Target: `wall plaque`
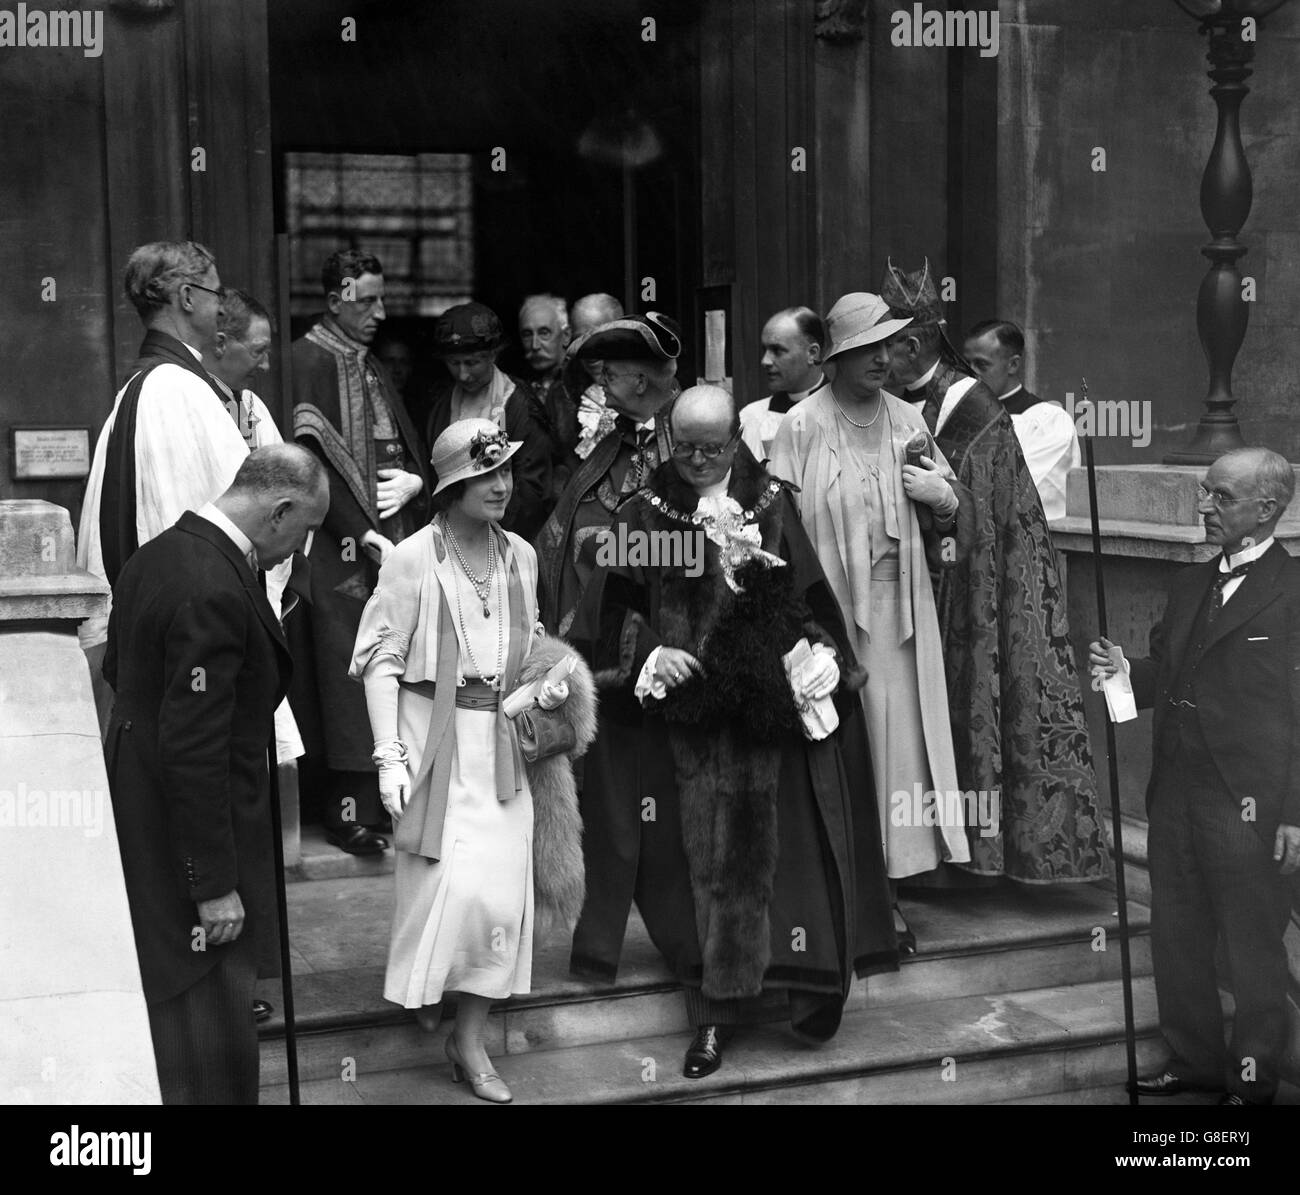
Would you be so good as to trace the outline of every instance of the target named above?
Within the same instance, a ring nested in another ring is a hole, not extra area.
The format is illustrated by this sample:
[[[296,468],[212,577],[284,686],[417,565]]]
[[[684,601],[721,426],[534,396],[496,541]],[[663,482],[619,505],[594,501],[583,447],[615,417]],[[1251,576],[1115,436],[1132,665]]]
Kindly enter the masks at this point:
[[[90,471],[90,431],[88,427],[45,427],[29,426],[12,428],[12,476],[14,480],[29,480],[85,478]]]

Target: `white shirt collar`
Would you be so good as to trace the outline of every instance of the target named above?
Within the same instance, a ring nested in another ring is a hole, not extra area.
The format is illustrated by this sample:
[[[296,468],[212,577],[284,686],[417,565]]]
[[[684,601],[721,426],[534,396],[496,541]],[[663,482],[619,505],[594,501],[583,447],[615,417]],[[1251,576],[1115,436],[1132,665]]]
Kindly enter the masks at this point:
[[[1274,536],[1270,535],[1263,541],[1250,547],[1244,548],[1233,554],[1231,558],[1227,558],[1225,554],[1221,554],[1219,560],[1219,572],[1225,573],[1242,564],[1258,560],[1273,544]]]
[[[905,388],[905,392],[909,395],[913,392],[923,388],[931,381],[938,369],[941,363],[941,358],[937,358],[930,368],[920,377]]]
[[[182,341],[181,342],[184,346],[195,358],[202,365],[202,351],[187,343]]]
[[[1005,401],[1024,389],[1023,384],[1017,384],[1014,388],[999,396],[1001,401]]]
[[[212,503],[208,503],[196,512],[198,516],[212,523],[228,537],[248,561],[254,572],[258,569],[256,554],[252,542],[240,528]]]
[[[797,392],[789,392],[788,396],[792,404],[800,402],[810,394],[825,384],[825,378],[823,374],[813,386],[806,390]]]

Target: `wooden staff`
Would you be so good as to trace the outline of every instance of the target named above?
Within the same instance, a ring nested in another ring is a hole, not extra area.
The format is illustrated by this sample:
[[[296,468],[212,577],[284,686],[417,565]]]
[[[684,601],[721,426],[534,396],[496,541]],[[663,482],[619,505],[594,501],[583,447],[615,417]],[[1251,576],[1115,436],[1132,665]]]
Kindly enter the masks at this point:
[[[1116,875],[1121,962],[1129,1104],[1138,1106],[1136,1045],[1125,871],[1115,734],[1114,727],[1107,707],[1105,726],[1114,850],[1117,862]],[[1092,437],[1092,433],[1083,437],[1085,461],[1087,473],[1099,631],[1101,638],[1109,640],[1100,527]],[[1081,379],[1083,399],[1080,408],[1089,404],[1086,379]]]

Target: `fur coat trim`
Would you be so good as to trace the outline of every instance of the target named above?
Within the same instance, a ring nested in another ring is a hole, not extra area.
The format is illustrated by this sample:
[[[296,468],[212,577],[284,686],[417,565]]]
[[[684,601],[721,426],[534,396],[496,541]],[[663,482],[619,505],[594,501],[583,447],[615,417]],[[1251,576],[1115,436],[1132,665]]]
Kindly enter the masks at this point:
[[[582,847],[582,826],[571,760],[584,754],[595,737],[597,725],[597,700],[595,683],[588,665],[580,658],[569,680],[569,698],[560,708],[577,737],[573,752],[525,763],[534,805],[533,861],[536,920],[541,933],[554,929],[572,929],[581,913],[585,895],[585,877]],[[540,636],[520,669],[519,684],[524,685],[540,679],[566,655],[578,656],[575,650],[560,638]]]

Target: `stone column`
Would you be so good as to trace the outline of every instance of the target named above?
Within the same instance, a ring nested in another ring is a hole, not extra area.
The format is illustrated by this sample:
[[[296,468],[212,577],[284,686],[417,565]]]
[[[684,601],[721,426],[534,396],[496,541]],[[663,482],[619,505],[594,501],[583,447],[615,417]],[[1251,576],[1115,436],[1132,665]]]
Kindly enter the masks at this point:
[[[158,1103],[159,1089],[88,667],[75,632],[79,621],[104,609],[108,587],[74,565],[73,531],[67,510],[41,500],[0,501],[0,867],[5,949],[0,974],[0,1039],[6,1044],[0,1073],[0,1103],[79,1104]]]

